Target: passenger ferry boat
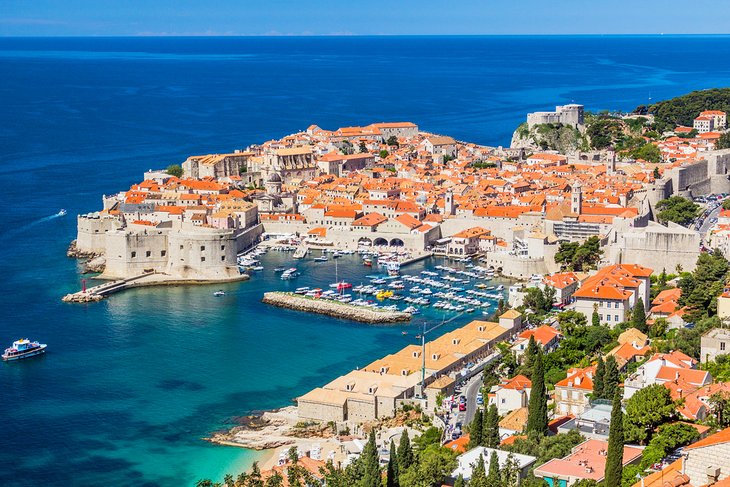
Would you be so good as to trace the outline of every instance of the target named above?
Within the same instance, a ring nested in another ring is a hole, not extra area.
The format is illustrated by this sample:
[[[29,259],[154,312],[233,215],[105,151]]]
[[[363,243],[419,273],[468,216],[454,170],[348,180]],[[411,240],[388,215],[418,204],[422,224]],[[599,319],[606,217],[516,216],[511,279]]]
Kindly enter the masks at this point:
[[[27,358],[44,353],[45,353],[47,345],[36,342],[32,342],[27,339],[21,339],[14,342],[10,348],[5,349],[4,353],[2,356],[3,361],[12,361]]]

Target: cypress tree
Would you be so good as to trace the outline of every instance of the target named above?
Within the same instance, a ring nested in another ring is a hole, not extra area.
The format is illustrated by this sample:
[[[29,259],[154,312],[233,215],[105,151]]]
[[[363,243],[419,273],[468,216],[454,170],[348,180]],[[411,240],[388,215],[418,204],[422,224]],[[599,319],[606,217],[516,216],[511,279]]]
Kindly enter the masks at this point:
[[[603,385],[603,392],[602,397],[606,399],[612,399],[618,391],[619,387],[620,377],[616,360],[614,356],[610,355],[606,358]]]
[[[414,461],[414,457],[409,438],[406,430],[404,430],[401,436],[397,453],[398,465],[398,470],[399,476],[405,472],[407,468],[411,466]]]
[[[472,472],[471,478],[468,483],[469,487],[487,487],[487,481],[484,459],[481,453]]]
[[[458,474],[460,475],[456,478],[454,485],[454,487],[465,487],[465,483],[464,478],[462,474]]]
[[[391,439],[390,448],[390,454],[388,463],[387,468],[387,472],[386,487],[399,487],[398,473],[398,463],[397,452],[394,440]]]
[[[490,448],[498,448],[500,443],[499,426],[499,416],[497,406],[493,403],[488,409],[483,420],[484,427],[482,436],[483,446]]]
[[[592,325],[595,326],[601,326],[600,317],[596,309],[595,308],[592,314]]]
[[[613,398],[613,403],[609,433],[608,448],[606,461],[604,486],[609,487],[621,487],[622,483],[623,465],[624,431],[623,433],[623,414],[621,408],[621,400],[618,392]]]
[[[483,444],[483,414],[481,408],[477,408],[473,419],[470,425],[469,432],[470,436],[469,443],[469,447],[472,448],[479,446]]]
[[[632,311],[631,322],[632,326],[637,329],[644,333],[648,331],[646,320],[646,312],[643,300],[642,298],[639,298],[636,303]]]
[[[592,399],[600,399],[604,397],[604,388],[605,364],[603,358],[599,356],[595,372],[593,379],[593,390]]]
[[[361,455],[361,459],[363,467],[363,476],[359,483],[361,487],[381,487],[381,478],[379,462],[379,457],[377,449],[374,429],[372,429],[368,441],[365,446]]]
[[[489,469],[486,481],[487,487],[501,487],[501,478],[499,466],[499,462],[497,453],[493,450],[490,457],[489,465]]]
[[[528,434],[533,433],[544,435],[548,433],[547,400],[547,393],[545,383],[543,362],[542,359],[542,352],[538,350],[538,352],[535,356],[531,390],[528,406],[528,415],[527,430]]]

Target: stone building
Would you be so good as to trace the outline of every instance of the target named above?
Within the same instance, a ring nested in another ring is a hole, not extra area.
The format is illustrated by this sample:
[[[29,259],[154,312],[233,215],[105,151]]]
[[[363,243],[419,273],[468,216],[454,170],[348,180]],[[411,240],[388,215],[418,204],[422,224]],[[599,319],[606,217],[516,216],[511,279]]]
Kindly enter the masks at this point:
[[[684,448],[686,456],[684,463],[684,472],[689,478],[692,486],[710,485],[730,477],[730,427],[718,432]]]
[[[700,357],[703,362],[715,361],[718,355],[725,355],[730,353],[730,329],[726,328],[716,328],[710,330],[701,337],[701,353]]]
[[[208,177],[219,178],[238,176],[243,172],[247,170],[247,166],[250,158],[253,154],[248,152],[237,152],[226,154],[212,154],[200,156],[190,156],[182,165],[184,176],[195,179]]]
[[[584,106],[577,104],[569,104],[562,106],[556,106],[555,112],[538,112],[528,113],[527,118],[528,126],[531,128],[536,125],[550,123],[555,124],[559,123],[565,125],[581,129],[584,125]]]
[[[260,167],[256,168],[261,172],[262,177],[265,181],[269,180],[272,173],[278,173],[284,185],[285,184],[297,184],[303,181],[314,179],[319,173],[319,167],[315,161],[311,146],[301,146],[297,147],[267,150],[264,154],[264,157]]]

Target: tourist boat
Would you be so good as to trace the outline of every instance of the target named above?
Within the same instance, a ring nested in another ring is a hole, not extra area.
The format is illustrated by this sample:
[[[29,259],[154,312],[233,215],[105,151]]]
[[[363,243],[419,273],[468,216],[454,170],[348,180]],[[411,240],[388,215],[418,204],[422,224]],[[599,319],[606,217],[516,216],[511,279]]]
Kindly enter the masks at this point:
[[[376,299],[381,300],[392,297],[394,292],[390,291],[382,290],[383,291],[379,291],[376,295]]]
[[[282,273],[281,278],[283,280],[287,280],[295,277],[299,274],[296,268],[290,268],[288,269]]]
[[[386,267],[389,276],[398,276],[399,274],[400,268],[400,264],[397,262],[389,262]]]
[[[419,311],[416,307],[412,306],[409,306],[403,310],[403,312],[408,313],[414,315],[419,313]]]
[[[311,289],[308,287],[299,287],[294,291],[296,295],[297,294],[305,294]]]
[[[330,284],[331,289],[332,288],[336,288],[338,292],[339,291],[343,291],[343,290],[352,288],[352,284],[348,283],[344,281],[334,283]]]
[[[495,289],[498,291],[503,291],[504,289],[504,285],[500,285]]]
[[[67,213],[68,212],[64,209],[61,209],[57,214],[57,216],[65,216]]]
[[[218,297],[225,296],[225,292],[221,290],[218,290],[213,293],[214,296]]]
[[[328,258],[325,256],[321,256],[313,259],[314,261],[319,262],[324,262],[328,261]]]
[[[2,356],[3,361],[13,361],[27,358],[44,353],[46,349],[47,345],[36,342],[32,342],[27,339],[21,339],[13,342],[13,345],[5,350]]]

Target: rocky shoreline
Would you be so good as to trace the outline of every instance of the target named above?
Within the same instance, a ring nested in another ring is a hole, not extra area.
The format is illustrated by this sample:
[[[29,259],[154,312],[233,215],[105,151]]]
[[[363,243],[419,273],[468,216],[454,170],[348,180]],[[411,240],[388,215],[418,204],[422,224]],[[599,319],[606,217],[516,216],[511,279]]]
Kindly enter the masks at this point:
[[[294,310],[314,313],[366,323],[373,324],[408,322],[411,318],[411,314],[398,311],[390,311],[351,305],[346,303],[321,299],[309,298],[291,293],[277,292],[269,292],[264,294],[263,303]]]
[[[76,240],[73,240],[70,244],[67,250],[67,258],[84,259],[82,274],[97,273],[103,273],[105,269],[105,258],[103,254],[87,251],[82,251],[78,249]]]

